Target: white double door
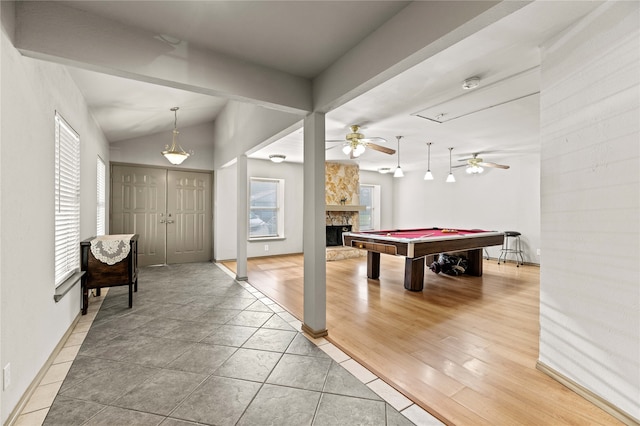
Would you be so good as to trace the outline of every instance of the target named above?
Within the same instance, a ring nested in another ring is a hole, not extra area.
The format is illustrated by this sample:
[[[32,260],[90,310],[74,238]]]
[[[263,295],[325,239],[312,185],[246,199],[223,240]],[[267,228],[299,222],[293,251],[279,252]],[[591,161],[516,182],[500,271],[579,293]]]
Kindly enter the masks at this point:
[[[161,168],[144,167],[123,165],[111,165],[111,201],[110,234],[139,234],[138,249],[138,262],[140,266],[208,261],[211,259],[212,187],[212,177],[211,173],[169,170]]]

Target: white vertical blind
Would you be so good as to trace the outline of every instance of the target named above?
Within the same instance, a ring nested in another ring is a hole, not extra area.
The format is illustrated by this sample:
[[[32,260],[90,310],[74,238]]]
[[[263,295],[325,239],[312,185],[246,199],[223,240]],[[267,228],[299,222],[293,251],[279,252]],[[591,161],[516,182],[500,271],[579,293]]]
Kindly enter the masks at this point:
[[[80,202],[80,143],[78,134],[72,129],[60,115],[56,112],[55,121],[55,287],[59,286],[70,276],[79,269]]]
[[[99,156],[97,159],[97,220],[96,236],[105,235],[106,226],[105,222],[106,218],[106,188],[105,184],[106,174],[106,167],[104,162]]]

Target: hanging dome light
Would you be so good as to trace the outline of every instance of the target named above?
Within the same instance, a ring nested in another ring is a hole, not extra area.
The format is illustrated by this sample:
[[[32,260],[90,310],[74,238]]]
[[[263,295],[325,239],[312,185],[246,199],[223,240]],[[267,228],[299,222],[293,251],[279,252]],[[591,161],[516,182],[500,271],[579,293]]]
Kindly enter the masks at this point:
[[[456,181],[454,176],[452,172],[452,162],[451,158],[452,156],[452,152],[453,148],[451,147],[449,148],[450,156],[450,167],[449,174],[446,179],[446,182],[449,183],[455,183]]]
[[[427,142],[428,148],[428,169],[425,174],[424,176],[424,180],[433,180],[434,178],[430,170],[430,150],[432,143],[433,142]]]
[[[397,167],[394,172],[393,177],[401,177],[405,176],[400,166],[400,140],[403,136],[396,136],[397,140],[397,149],[398,147],[397,154],[398,162]]]
[[[171,146],[167,145],[166,144],[164,152],[162,150],[162,154],[171,164],[178,165],[180,164],[190,156],[177,142],[178,131],[177,128],[177,111],[180,107],[174,107],[169,110],[174,111],[174,125],[172,142]]]

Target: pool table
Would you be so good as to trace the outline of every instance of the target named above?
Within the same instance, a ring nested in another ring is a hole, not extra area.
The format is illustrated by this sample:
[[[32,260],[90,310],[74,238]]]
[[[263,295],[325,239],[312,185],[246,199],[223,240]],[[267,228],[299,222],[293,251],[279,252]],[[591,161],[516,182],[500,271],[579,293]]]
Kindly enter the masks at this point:
[[[420,229],[392,230],[357,232],[349,232],[343,233],[343,245],[367,250],[367,277],[373,279],[378,279],[380,270],[380,253],[405,257],[404,288],[411,291],[422,291],[424,286],[424,278],[425,262],[431,263],[438,253],[466,251],[468,262],[467,275],[482,276],[482,248],[489,246],[502,245],[504,238],[504,232],[444,228],[422,228]]]

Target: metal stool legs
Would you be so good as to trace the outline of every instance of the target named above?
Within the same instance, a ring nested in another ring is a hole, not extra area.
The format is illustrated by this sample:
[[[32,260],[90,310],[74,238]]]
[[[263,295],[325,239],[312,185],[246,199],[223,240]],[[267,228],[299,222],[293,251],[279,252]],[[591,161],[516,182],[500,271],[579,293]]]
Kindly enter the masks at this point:
[[[512,253],[515,257],[517,267],[524,265],[524,261],[523,254],[520,237],[521,233],[514,231],[505,231],[504,233],[505,235],[503,245],[500,254],[498,258],[498,263],[499,265],[502,259],[505,264],[507,261],[507,256]]]

